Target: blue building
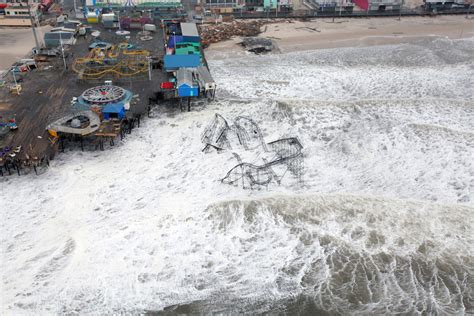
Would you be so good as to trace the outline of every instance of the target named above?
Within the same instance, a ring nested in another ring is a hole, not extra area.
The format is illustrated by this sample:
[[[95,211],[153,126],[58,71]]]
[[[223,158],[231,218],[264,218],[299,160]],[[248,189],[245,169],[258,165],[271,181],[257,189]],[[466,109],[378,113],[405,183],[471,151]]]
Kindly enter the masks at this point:
[[[178,70],[180,68],[195,68],[199,66],[200,66],[200,56],[198,55],[165,55],[164,58],[164,67],[166,71],[170,72]]]
[[[177,86],[178,96],[181,97],[197,97],[199,94],[199,87],[197,83],[195,83],[193,76],[193,71],[190,69],[182,68],[177,71]]]
[[[176,43],[180,43],[184,41],[183,36],[173,35],[175,36],[169,36],[168,42],[167,46],[170,48],[174,48],[176,44]]]
[[[119,119],[121,120],[125,118],[125,108],[123,103],[108,103],[102,110],[104,120],[115,119]]]

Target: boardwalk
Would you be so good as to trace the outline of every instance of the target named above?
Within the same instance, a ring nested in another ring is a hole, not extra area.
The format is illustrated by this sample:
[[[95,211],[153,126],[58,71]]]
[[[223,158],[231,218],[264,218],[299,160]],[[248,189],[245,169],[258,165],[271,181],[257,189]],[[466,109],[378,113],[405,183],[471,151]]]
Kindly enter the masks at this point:
[[[94,41],[90,35],[88,38],[78,38],[76,45],[66,49],[66,62],[69,68],[65,70],[62,58],[54,58],[46,63],[38,63],[38,68],[21,75],[23,79],[22,86],[23,90],[20,95],[11,95],[7,89],[0,90],[0,114],[4,117],[15,117],[18,125],[18,130],[10,133],[0,141],[0,147],[22,147],[21,151],[16,158],[27,160],[36,157],[40,158],[44,157],[53,158],[56,149],[51,138],[44,128],[51,122],[65,115],[73,113],[75,110],[71,104],[72,97],[77,97],[86,89],[104,83],[104,78],[94,82],[79,80],[77,74],[70,69],[74,58],[85,56],[88,52],[88,47]],[[148,104],[148,98],[153,96],[160,82],[166,80],[166,74],[160,70],[151,70],[151,82],[147,73],[139,78],[112,78],[113,83],[131,91],[135,97],[131,109],[132,115],[140,115],[145,112]],[[151,41],[141,41],[137,35],[137,31],[132,31],[129,42],[138,48],[149,50],[152,56],[162,58],[164,45],[162,31],[159,27]],[[117,44],[126,40],[110,30],[105,30],[99,25],[94,25],[94,29],[98,29],[102,32],[100,40]]]

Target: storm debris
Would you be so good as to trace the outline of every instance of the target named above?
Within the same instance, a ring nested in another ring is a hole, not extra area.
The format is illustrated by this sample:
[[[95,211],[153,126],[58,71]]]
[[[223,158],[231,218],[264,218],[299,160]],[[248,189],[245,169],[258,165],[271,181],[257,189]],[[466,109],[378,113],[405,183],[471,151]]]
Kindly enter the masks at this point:
[[[261,27],[268,22],[265,21],[257,20],[250,22],[239,22],[235,21],[231,23],[212,25],[201,25],[201,40],[203,47],[208,47],[212,43],[216,43],[222,41],[227,40],[235,36],[244,36],[242,37],[256,36],[261,33]]]
[[[251,37],[245,37],[247,38],[243,38],[242,42],[240,43],[247,51],[252,52],[258,54],[269,52],[275,49],[276,47],[274,43],[271,39],[267,38]]]

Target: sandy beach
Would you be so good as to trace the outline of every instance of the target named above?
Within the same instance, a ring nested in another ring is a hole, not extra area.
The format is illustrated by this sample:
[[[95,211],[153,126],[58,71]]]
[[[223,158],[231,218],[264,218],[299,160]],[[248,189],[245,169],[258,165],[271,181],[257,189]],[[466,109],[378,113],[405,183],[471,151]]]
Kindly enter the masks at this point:
[[[474,19],[465,19],[465,16],[439,16],[437,17],[403,17],[400,22],[397,17],[383,18],[351,19],[343,18],[332,20],[332,18],[324,19],[318,19],[307,22],[296,21],[270,24],[263,27],[263,31],[259,36],[273,39],[282,53],[288,52],[343,47],[359,47],[413,42],[425,37],[444,37],[453,39],[474,37]],[[235,38],[231,40],[211,45],[207,52],[208,56],[212,58],[225,58],[230,48],[237,55],[246,55],[245,51],[238,44],[241,38]]]
[[[7,69],[19,58],[21,58],[28,54],[35,45],[34,37],[31,28],[0,28],[0,71]],[[49,26],[38,27],[37,30],[38,41],[42,42],[45,31],[46,33],[51,27]]]

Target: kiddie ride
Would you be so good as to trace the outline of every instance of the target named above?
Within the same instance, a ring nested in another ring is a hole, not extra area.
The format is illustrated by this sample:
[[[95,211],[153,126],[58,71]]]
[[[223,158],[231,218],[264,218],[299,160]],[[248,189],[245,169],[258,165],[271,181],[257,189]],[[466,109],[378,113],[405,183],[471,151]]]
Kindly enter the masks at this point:
[[[11,131],[18,129],[15,118],[8,119],[4,119],[4,118],[0,116],[0,137],[1,137],[7,134]]]

